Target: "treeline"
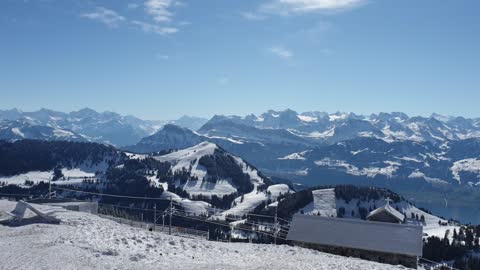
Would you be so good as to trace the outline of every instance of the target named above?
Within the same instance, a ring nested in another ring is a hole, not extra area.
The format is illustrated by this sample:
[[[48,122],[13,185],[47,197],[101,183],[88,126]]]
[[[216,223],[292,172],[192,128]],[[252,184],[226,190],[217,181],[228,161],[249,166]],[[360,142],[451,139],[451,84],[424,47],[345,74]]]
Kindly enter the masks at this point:
[[[6,176],[15,175],[32,171],[49,171],[60,165],[63,167],[72,167],[76,164],[79,164],[87,160],[94,165],[104,161],[107,156],[112,162],[116,159],[124,156],[113,147],[100,144],[79,142],[59,141],[20,140],[14,142],[0,141],[0,174]]]
[[[12,184],[8,185],[5,183],[0,184],[0,193],[5,194],[12,194],[14,195],[9,195],[9,197],[15,197],[18,199],[22,199],[30,197],[30,196],[35,197],[42,196],[48,193],[49,184],[42,181],[37,184],[33,185],[33,184],[27,188]]]
[[[236,186],[239,193],[248,193],[252,191],[254,187],[250,180],[249,175],[243,172],[243,171],[232,156],[221,152],[216,149],[213,155],[202,156],[199,160],[199,165],[202,165],[207,171],[209,177],[203,180],[210,182],[215,183],[220,179],[230,178],[233,184]]]
[[[455,259],[455,260],[453,264],[453,267],[458,269],[465,270],[480,270],[480,259],[479,257],[471,256],[464,256],[466,257]]]
[[[278,197],[278,209],[277,211],[278,217],[285,219],[291,219],[294,214],[300,211],[304,207],[313,201],[313,195],[311,189],[304,190],[293,193],[289,193],[283,194]],[[267,209],[264,213],[267,215],[274,215],[274,209]]]
[[[228,209],[232,207],[232,205],[233,201],[240,195],[236,192],[231,194],[220,196],[214,195],[210,196],[202,195],[193,195],[189,196],[190,199],[195,200],[204,201],[211,204],[214,207],[222,209]]]
[[[443,238],[441,238],[434,236],[429,237],[424,241],[423,250],[423,257],[430,260],[439,262],[444,261],[454,261],[454,267],[459,269],[480,270],[479,259],[468,255],[473,252],[480,253],[480,225],[474,226],[469,226],[463,226],[457,231],[455,228],[453,231],[447,230]]]
[[[389,197],[394,203],[398,203],[402,200],[401,196],[387,189],[374,187],[365,187],[350,185],[338,185],[334,187],[336,199],[342,199],[348,204],[351,200],[356,199],[360,201],[364,201],[377,200]]]

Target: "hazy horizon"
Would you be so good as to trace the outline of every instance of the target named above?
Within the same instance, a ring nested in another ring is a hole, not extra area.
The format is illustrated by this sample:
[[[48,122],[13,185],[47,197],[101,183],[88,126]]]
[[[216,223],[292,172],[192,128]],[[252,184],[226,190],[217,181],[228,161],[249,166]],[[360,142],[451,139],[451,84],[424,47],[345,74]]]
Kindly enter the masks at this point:
[[[331,114],[340,113],[352,113],[361,116],[367,117],[374,114],[385,113],[404,113],[410,117],[424,117],[428,118],[435,114],[442,116],[449,117],[463,117],[469,119],[473,119],[480,118],[480,116],[468,117],[461,115],[452,115],[442,114],[435,112],[423,115],[414,115],[401,111],[387,111],[364,113],[359,113],[352,111],[329,111],[312,109],[310,110],[301,111],[290,108],[270,109],[256,113],[252,112],[244,114],[237,114],[225,113],[219,112],[212,115],[204,116],[200,115],[192,115],[179,113],[179,117],[169,118],[143,118],[134,114],[124,113],[116,111],[97,109],[89,107],[84,106],[77,109],[69,110],[58,110],[46,107],[42,107],[35,109],[26,110],[19,107],[4,108],[0,108],[0,111],[17,110],[25,113],[29,113],[39,111],[43,109],[49,110],[57,112],[68,113],[75,112],[79,111],[83,109],[91,109],[99,113],[113,112],[119,114],[123,116],[133,116],[139,118],[143,120],[164,121],[174,120],[185,116],[190,117],[195,117],[207,119],[210,119],[216,115],[231,116],[238,116],[243,117],[252,114],[258,116],[271,110],[278,112],[289,110],[293,110],[299,114],[313,112],[319,112]]]

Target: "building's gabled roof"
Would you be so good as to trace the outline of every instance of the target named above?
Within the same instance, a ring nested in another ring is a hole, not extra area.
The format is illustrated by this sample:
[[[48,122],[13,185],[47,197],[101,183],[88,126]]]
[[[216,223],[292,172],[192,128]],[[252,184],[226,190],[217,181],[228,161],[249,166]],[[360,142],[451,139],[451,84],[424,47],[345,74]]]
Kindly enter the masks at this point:
[[[385,212],[392,216],[400,222],[403,222],[405,218],[404,214],[403,214],[398,211],[387,202],[388,203],[384,206],[376,209],[371,212],[370,213],[367,217],[367,219],[370,219],[370,217],[374,216],[380,213],[381,212]]]
[[[423,230],[422,226],[379,222],[366,221],[353,219],[333,218],[297,214],[294,217],[287,236],[287,240],[330,246],[337,247],[342,247],[372,251],[407,255],[412,256],[422,256],[422,238]]]

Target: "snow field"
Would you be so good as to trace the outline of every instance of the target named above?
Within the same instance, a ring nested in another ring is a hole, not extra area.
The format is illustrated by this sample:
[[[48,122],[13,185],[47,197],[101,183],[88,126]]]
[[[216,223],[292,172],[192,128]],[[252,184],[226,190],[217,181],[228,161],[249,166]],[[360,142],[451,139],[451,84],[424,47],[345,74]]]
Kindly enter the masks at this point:
[[[0,226],[0,246],[9,247],[0,252],[1,269],[7,270],[20,269],[171,269],[284,269],[338,269],[342,270],[359,269],[377,270],[404,269],[404,267],[387,265],[366,261],[327,254],[307,249],[283,245],[268,245],[237,243],[224,243],[195,239],[188,239],[130,227],[86,213],[73,212],[53,207],[34,205],[42,210],[53,212],[56,217],[62,219],[62,223],[58,225],[36,223],[17,227]],[[0,211],[11,211],[16,203],[0,200]]]

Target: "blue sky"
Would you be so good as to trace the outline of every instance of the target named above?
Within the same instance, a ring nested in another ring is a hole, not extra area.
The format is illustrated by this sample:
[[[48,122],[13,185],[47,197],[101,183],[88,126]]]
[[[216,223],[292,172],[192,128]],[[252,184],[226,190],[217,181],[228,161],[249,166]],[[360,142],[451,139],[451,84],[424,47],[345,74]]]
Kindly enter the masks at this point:
[[[403,111],[412,115],[428,115],[433,112],[471,117],[480,117],[480,15],[480,0],[256,0],[179,0],[106,1],[42,0],[2,0],[0,6],[0,109],[16,107],[29,111],[43,107],[65,111],[75,110],[87,106],[100,111],[109,110],[150,119],[172,119],[184,114],[209,117],[215,114],[237,114],[260,113],[269,109],[291,108],[298,111],[344,111],[365,114],[383,111]]]

